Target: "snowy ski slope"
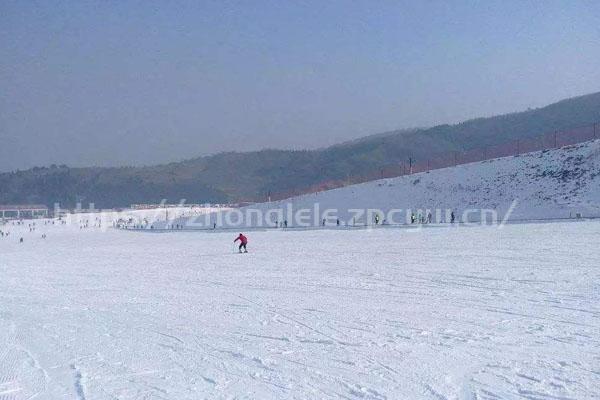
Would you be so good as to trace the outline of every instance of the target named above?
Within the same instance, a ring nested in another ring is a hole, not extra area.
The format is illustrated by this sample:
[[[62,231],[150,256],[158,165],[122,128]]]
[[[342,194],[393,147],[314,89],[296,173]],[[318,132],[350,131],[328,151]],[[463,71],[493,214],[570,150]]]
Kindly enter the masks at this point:
[[[300,197],[289,200],[295,207],[308,206],[318,200],[322,209],[329,208],[349,209],[354,208],[373,208],[385,211],[393,208],[412,209],[454,209],[459,216],[467,208],[486,208],[498,210],[499,215],[504,215],[516,199],[517,205],[509,219],[568,218],[580,212],[585,217],[600,217],[600,139],[574,146],[475,163],[423,173],[371,182]],[[349,215],[341,214],[345,220]]]
[[[321,212],[326,209],[337,209],[336,215],[344,223],[351,224],[355,222],[350,209],[377,209],[386,214],[393,209],[403,209],[397,218],[402,223],[406,222],[406,210],[454,210],[459,220],[467,209],[490,209],[495,211],[501,220],[506,215],[512,204],[516,205],[508,216],[510,220],[531,219],[574,218],[578,213],[585,217],[600,217],[600,139],[573,146],[480,162],[389,179],[385,179],[297,197],[282,201],[256,204],[241,210],[255,209],[264,211],[276,209],[287,210],[290,206],[293,210],[312,209],[317,202]],[[202,229],[211,224],[196,219],[181,218],[166,222],[158,222],[153,226],[158,229],[180,224],[187,229]],[[470,221],[479,221],[481,214],[473,213],[464,218]],[[446,211],[441,211],[439,222],[447,222]],[[372,223],[365,215],[355,223]],[[224,220],[219,225],[224,227],[233,226]],[[253,221],[246,220],[245,225],[255,226]],[[321,218],[317,217],[314,224],[319,225]],[[291,227],[293,218],[287,215]]]
[[[181,232],[161,235],[60,225],[41,225],[32,233],[26,227],[4,226],[12,234],[0,239],[0,400],[48,399],[508,399],[596,399],[600,397],[600,248],[600,221],[590,221],[507,225],[503,227],[428,226],[418,229],[395,228],[363,230],[262,231],[250,233],[249,254],[234,254],[233,233]]]

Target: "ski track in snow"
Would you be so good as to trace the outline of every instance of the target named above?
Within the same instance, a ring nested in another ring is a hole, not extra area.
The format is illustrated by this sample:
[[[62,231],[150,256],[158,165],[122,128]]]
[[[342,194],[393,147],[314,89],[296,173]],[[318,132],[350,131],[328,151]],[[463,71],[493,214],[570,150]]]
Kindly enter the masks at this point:
[[[416,230],[399,229],[287,231],[251,232],[248,255],[230,255],[233,234],[183,232],[164,236],[121,231],[80,230],[64,226],[41,227],[34,234],[13,226],[11,236],[0,241],[0,400],[43,399],[319,399],[549,399],[600,399],[600,249],[600,220],[487,227],[444,227]],[[18,235],[25,236],[25,243],[18,244]],[[42,229],[49,237],[40,239]]]

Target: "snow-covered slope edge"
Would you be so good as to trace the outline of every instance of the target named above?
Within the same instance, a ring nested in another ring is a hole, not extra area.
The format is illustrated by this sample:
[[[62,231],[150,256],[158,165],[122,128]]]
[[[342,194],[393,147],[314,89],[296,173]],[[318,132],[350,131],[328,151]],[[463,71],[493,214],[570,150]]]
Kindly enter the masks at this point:
[[[494,209],[502,219],[512,204],[516,204],[508,219],[569,218],[579,213],[584,217],[600,217],[600,139],[559,149],[534,152],[518,156],[502,158],[394,178],[379,180],[275,202],[257,204],[241,209],[242,213],[252,209],[264,211],[278,209],[296,211],[303,208],[313,210],[317,203],[321,213],[326,209],[336,209],[342,224],[352,222],[354,214],[350,209],[377,209],[383,212],[383,218],[391,209],[426,210],[442,210],[453,209],[459,219],[467,209]],[[218,219],[213,215],[210,224],[184,219],[174,220],[169,223],[189,228],[211,226],[218,220],[218,227],[235,225]],[[267,219],[273,222],[283,220],[272,213]],[[164,223],[157,223],[155,228],[164,228]],[[356,222],[364,223],[368,220],[365,214],[362,220]],[[314,218],[315,226],[321,222],[320,218]],[[291,227],[293,219],[288,214],[285,219],[289,218]],[[406,220],[401,216],[396,216],[395,220]],[[470,217],[476,219],[476,213]]]

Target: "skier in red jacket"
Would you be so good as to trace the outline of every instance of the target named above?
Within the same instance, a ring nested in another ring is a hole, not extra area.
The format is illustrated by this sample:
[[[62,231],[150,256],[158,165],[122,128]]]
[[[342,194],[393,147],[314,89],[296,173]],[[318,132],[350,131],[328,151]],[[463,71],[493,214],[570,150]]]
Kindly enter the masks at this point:
[[[242,248],[244,249],[244,253],[247,253],[246,244],[247,246],[248,241],[247,237],[240,233],[238,237],[234,240],[234,243],[238,241],[239,239],[240,243],[239,248],[239,252],[242,253]]]

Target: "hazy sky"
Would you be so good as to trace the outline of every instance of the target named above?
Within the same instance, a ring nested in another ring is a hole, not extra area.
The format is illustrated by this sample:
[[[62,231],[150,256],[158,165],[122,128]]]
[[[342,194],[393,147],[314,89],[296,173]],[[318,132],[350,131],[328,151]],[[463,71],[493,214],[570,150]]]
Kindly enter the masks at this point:
[[[0,171],[55,163],[73,165],[113,165],[146,164],[175,160],[227,150],[252,150],[265,147],[288,148],[314,148],[361,136],[404,127],[425,126],[537,107],[568,97],[600,91],[600,1],[383,1],[193,1],[189,2],[141,1],[1,1],[0,6]]]

